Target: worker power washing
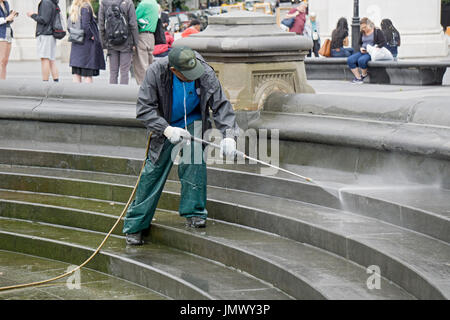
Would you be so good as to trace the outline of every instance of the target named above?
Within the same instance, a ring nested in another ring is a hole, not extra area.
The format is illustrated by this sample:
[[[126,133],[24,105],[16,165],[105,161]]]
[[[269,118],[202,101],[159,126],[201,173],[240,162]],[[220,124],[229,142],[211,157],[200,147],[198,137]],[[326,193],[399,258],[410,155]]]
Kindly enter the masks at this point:
[[[147,157],[142,166],[141,172],[131,195],[122,212],[101,243],[85,261],[70,271],[49,279],[29,283],[0,287],[0,291],[42,285],[68,276],[87,265],[100,251],[125,214],[123,231],[126,235],[126,243],[130,245],[143,245],[143,231],[149,228],[165,183],[173,164],[175,154],[183,147],[181,161],[178,165],[178,173],[181,184],[181,197],[179,207],[179,214],[186,218],[187,226],[195,228],[206,227],[207,212],[206,207],[207,173],[203,150],[207,144],[219,150],[226,159],[233,159],[237,156],[265,165],[305,180],[327,190],[312,179],[248,156],[235,148],[239,130],[235,114],[230,103],[224,94],[220,83],[213,70],[198,53],[187,47],[177,47],[171,50],[169,56],[154,63],[147,69],[145,78],[140,88],[136,107],[137,119],[141,120],[150,132],[146,153]],[[203,140],[203,135],[211,126],[209,108],[212,112],[212,119],[224,138],[219,145]]]
[[[128,208],[124,221],[123,231],[126,235],[126,243],[130,245],[143,245],[143,231],[149,228],[165,183],[173,164],[173,149],[185,139],[185,144],[182,152],[186,152],[186,147],[190,148],[190,157],[181,157],[181,161],[178,165],[178,174],[181,185],[181,196],[179,206],[179,214],[186,219],[187,226],[195,228],[206,227],[207,212],[206,208],[207,172],[203,154],[204,145],[201,141],[203,135],[211,126],[209,109],[212,109],[212,120],[225,138],[220,141],[220,152],[226,158],[234,157],[236,153],[236,139],[239,133],[239,129],[233,109],[225,95],[214,71],[199,54],[187,47],[177,47],[172,49],[168,56],[150,65],[139,91],[136,109],[137,119],[141,121],[152,134],[148,155],[136,192],[135,199]],[[191,137],[195,139],[190,143]]]

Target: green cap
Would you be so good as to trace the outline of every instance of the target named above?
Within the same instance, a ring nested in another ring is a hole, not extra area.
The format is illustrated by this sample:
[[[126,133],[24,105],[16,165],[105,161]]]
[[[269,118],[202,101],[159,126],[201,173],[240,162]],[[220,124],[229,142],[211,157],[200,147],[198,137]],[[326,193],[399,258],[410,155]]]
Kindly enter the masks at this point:
[[[201,77],[205,71],[203,66],[200,61],[197,60],[194,52],[191,48],[187,47],[175,47],[171,49],[168,57],[170,66],[181,72],[188,80],[192,81],[197,79]]]

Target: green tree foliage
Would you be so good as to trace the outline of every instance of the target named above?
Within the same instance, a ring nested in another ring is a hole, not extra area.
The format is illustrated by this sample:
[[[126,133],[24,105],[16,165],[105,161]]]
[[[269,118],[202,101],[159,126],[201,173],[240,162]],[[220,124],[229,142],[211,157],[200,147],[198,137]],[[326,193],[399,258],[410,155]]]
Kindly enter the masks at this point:
[[[442,5],[450,5],[450,0],[441,0],[442,2],[441,1]]]

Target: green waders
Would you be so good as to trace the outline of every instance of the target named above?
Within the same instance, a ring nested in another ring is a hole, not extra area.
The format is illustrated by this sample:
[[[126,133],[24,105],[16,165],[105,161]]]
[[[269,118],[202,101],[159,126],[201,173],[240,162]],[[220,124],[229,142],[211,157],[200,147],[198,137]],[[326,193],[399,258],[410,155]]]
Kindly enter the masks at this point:
[[[138,232],[148,228],[152,220],[160,197],[169,173],[172,167],[173,163],[171,155],[174,147],[167,138],[158,160],[153,164],[147,157],[145,166],[142,173],[141,179],[136,191],[136,195],[127,212],[124,222],[123,233],[129,234]],[[206,164],[203,158],[203,148],[201,143],[191,141],[190,146],[185,145],[182,149],[182,153],[181,160],[178,166],[178,174],[181,184],[181,197],[179,207],[179,215],[188,218],[194,216],[198,216],[206,219],[207,215],[206,204],[206,193],[207,179]],[[201,122],[194,126],[194,122],[187,127],[191,135],[201,138],[202,133],[201,126]]]

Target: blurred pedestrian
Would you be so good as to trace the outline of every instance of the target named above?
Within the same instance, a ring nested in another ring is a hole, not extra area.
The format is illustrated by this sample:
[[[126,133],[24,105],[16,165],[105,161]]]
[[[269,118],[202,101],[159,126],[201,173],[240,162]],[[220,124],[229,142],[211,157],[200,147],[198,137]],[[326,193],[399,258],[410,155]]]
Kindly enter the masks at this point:
[[[299,35],[303,35],[306,21],[306,17],[307,5],[306,3],[302,1],[297,7],[291,9],[286,16],[286,18],[295,18],[294,24],[292,26],[289,31],[294,32]]]
[[[120,83],[125,85],[129,83],[129,74],[132,62],[133,52],[137,47],[139,39],[139,35],[135,7],[132,0],[101,0],[98,15],[100,37],[102,42],[103,49],[107,49],[109,59],[110,79],[110,84],[115,84]]]
[[[385,38],[383,33],[380,29],[376,28],[373,22],[369,19],[365,17],[361,19],[360,24],[360,38],[359,43],[360,47],[360,51],[348,57],[347,62],[348,65],[355,77],[352,81],[352,83],[357,84],[362,84],[364,80],[368,75],[367,68],[368,70],[368,63],[371,59],[371,57],[367,51],[367,45],[375,46],[379,48],[384,47],[386,43]],[[359,69],[361,69],[361,74],[359,70]]]
[[[201,29],[201,23],[200,21],[196,19],[192,19],[190,22],[189,27],[185,30],[182,32],[181,37],[186,37],[192,34],[199,33]]]
[[[309,52],[308,57],[311,57],[313,52],[316,58],[320,57],[318,52],[320,49],[320,26],[318,21],[317,20],[317,15],[315,12],[311,12],[308,17],[307,21],[305,25],[305,30],[304,34],[309,36],[313,41],[313,47]]]
[[[136,14],[139,32],[139,41],[136,49],[133,55],[133,61],[134,73],[137,84],[140,85],[145,77],[145,73],[148,67],[153,61],[153,52],[155,44],[155,38],[154,33],[156,29],[158,21],[160,8],[156,1],[157,0],[142,0],[136,8]]]
[[[331,37],[331,57],[348,57],[354,54],[354,48],[348,47],[349,43],[349,32],[348,23],[346,18],[343,17],[338,20],[337,24],[336,29],[333,30]]]
[[[170,21],[169,19],[169,15],[166,11],[160,10],[160,17],[164,31],[167,31],[167,29],[169,25]]]
[[[15,17],[19,14],[15,11],[10,9],[8,1],[0,0],[0,79],[6,79],[7,66],[11,50],[13,36],[13,32],[11,27],[11,23],[13,23]]]
[[[37,13],[29,12],[26,14],[37,22],[36,30],[37,46],[37,50],[38,56],[41,60],[41,65],[42,81],[48,81],[51,73],[54,82],[59,82],[59,73],[56,64],[56,40],[53,36],[53,24],[57,11],[57,7],[59,0],[42,0],[39,4]]]
[[[382,30],[386,40],[386,44],[385,46],[392,54],[395,60],[397,59],[398,53],[398,47],[399,47],[401,43],[401,39],[399,31],[395,28],[391,20],[389,19],[383,19],[381,22],[381,30]]]
[[[84,32],[84,38],[83,43],[72,43],[70,58],[70,66],[72,67],[73,81],[74,83],[81,83],[83,79],[85,83],[93,83],[93,77],[100,75],[100,70],[105,70],[105,62],[97,24],[95,18],[94,11],[90,0],[74,0],[70,10],[69,21],[73,24],[77,23]]]

